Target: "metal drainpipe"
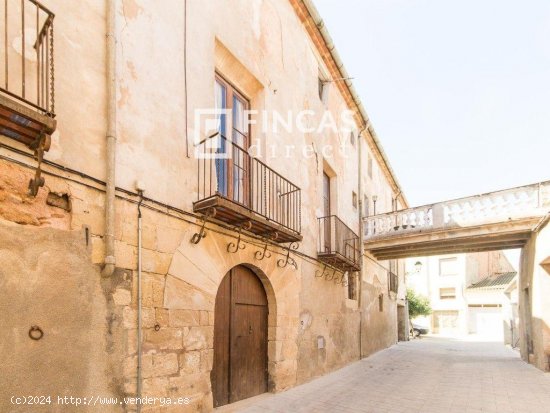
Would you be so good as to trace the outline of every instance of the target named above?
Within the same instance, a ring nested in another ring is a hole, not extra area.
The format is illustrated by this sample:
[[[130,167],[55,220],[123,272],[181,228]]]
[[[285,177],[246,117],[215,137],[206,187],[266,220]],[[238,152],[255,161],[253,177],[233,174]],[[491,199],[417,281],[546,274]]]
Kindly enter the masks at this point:
[[[107,23],[108,27],[107,36],[107,121],[106,144],[106,183],[105,206],[105,265],[102,272],[103,277],[108,277],[112,275],[114,271],[116,263],[114,247],[115,205],[115,180],[116,158],[116,46],[116,0],[106,0],[107,12]]]
[[[136,397],[141,400],[142,386],[142,278],[142,222],[141,205],[143,201],[143,191],[139,190],[138,191],[140,198],[138,204],[138,246],[137,291],[137,376]],[[141,401],[139,400],[137,404],[137,413],[141,413]]]
[[[366,122],[362,128],[358,133],[357,141],[358,143],[358,200],[359,210],[358,214],[359,220],[359,237],[360,259],[360,267],[358,287],[358,298],[359,320],[359,361],[362,357],[362,291],[363,269],[363,226],[362,222],[363,214],[362,178],[362,152],[361,147],[362,135],[368,126],[369,122]]]

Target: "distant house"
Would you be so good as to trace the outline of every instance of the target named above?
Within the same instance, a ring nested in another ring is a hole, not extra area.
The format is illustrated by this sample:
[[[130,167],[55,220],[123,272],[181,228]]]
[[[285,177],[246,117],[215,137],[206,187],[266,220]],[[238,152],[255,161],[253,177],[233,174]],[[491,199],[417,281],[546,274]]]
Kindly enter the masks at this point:
[[[510,323],[512,316],[508,317],[510,306],[510,299],[505,296],[505,291],[516,277],[516,272],[501,251],[485,252],[416,258],[409,258],[406,262],[407,285],[417,293],[428,297],[433,311],[430,316],[418,318],[415,322],[428,326],[433,333],[449,336],[461,336],[469,334],[477,334],[501,340],[504,336],[504,321],[503,310],[507,311],[506,320]]]
[[[509,331],[514,325],[514,317],[508,313],[511,308],[510,297],[505,294],[508,287],[515,282],[517,276],[517,272],[506,272],[489,275],[480,281],[467,287],[465,291],[465,299],[467,303],[467,309],[468,333],[481,335],[486,337],[490,337],[504,339],[505,334],[514,334]]]

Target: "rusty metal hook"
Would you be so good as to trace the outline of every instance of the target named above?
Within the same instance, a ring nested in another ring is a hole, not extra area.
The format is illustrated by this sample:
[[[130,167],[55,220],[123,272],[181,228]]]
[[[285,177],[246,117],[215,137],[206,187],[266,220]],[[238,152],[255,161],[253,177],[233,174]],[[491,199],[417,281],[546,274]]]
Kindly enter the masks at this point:
[[[286,249],[287,253],[286,252],[286,257],[283,259],[279,259],[277,262],[277,266],[281,268],[285,268],[288,264],[292,265],[297,271],[298,267],[298,266],[295,260],[291,257],[290,258],[290,253],[291,249],[296,251],[299,247],[299,243],[295,242],[291,242]]]
[[[39,137],[35,141],[29,145],[30,149],[34,149],[34,154],[38,164],[37,165],[34,178],[30,179],[28,187],[28,191],[30,196],[34,197],[37,195],[39,188],[44,186],[45,180],[43,176],[41,176],[41,167],[43,160],[44,152],[48,150],[50,146],[51,142],[51,137],[47,133],[41,132]]]
[[[199,244],[202,239],[206,237],[207,233],[205,227],[206,223],[208,222],[208,218],[213,218],[216,214],[216,209],[214,208],[209,208],[206,212],[206,213],[202,220],[203,222],[199,231],[193,235],[190,241],[191,243],[196,244],[194,245]]]

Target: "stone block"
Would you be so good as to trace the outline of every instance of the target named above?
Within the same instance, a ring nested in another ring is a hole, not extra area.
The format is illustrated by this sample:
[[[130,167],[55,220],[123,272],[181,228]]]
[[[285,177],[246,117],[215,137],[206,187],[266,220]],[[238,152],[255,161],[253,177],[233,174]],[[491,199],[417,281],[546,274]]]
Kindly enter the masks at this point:
[[[211,391],[210,384],[210,374],[205,372],[198,372],[200,373],[189,374],[185,374],[169,378],[170,394],[171,397],[188,397],[192,395],[200,394],[204,395]]]
[[[142,250],[142,267],[143,271],[160,274],[167,274],[172,258],[172,254],[163,253],[148,249],[144,248]]]
[[[124,328],[131,329],[137,328],[137,308],[128,307],[128,306],[123,308],[123,324]],[[155,312],[153,308],[142,308],[142,328],[150,328],[154,327],[155,323]]]
[[[175,327],[185,327],[198,326],[200,323],[200,312],[196,310],[180,310],[176,309],[174,310],[169,310],[169,322],[170,326]]]
[[[130,245],[120,241],[115,240],[115,251],[116,263],[117,267],[132,269],[137,269],[137,247]]]
[[[145,307],[162,307],[164,300],[165,275],[143,272],[142,273],[142,305]],[[137,302],[137,277],[134,277],[133,293],[135,298],[133,302]]]
[[[179,368],[178,358],[176,353],[159,353],[145,356],[151,357],[151,364],[144,364],[143,377],[154,377],[165,376],[175,374],[178,372]]]
[[[209,325],[209,320],[208,311],[200,311],[200,325],[204,325],[205,326]]]
[[[91,236],[92,252],[92,263],[97,264],[99,264],[104,263],[105,259],[105,249],[104,242],[102,238],[98,236]]]
[[[157,308],[156,307],[155,312],[156,323],[158,323],[161,327],[165,327],[169,326],[169,310],[162,308]]]
[[[213,348],[213,327],[209,326],[201,326],[199,327],[192,327],[184,329],[183,340],[183,346],[186,351],[198,350],[207,349]]]
[[[120,239],[121,241],[133,246],[138,246],[138,235],[137,218],[131,217],[133,219],[127,219],[130,217],[122,217],[121,222],[118,224],[120,228]],[[118,239],[116,236],[117,235],[116,226],[115,228],[115,238]]]
[[[213,357],[214,353],[213,349],[209,349],[207,350],[202,350],[201,353],[201,361],[200,370],[208,372],[212,370],[213,362]]]
[[[151,378],[147,378],[143,380],[142,397],[165,397],[168,395],[169,379],[166,377],[153,377]],[[152,404],[148,407],[157,408],[162,406]]]
[[[169,275],[166,278],[164,301],[164,307],[172,309],[213,310],[214,306],[215,296],[207,293],[192,286],[186,282]]]
[[[181,329],[173,328],[161,328],[160,330],[150,329],[144,330],[144,338],[143,345],[144,351],[153,350],[165,350],[170,349],[172,350],[183,349],[182,338],[183,334]]]
[[[187,351],[179,355],[180,374],[192,374],[200,372],[202,370],[201,367],[202,362],[201,357],[201,351]]]
[[[130,305],[131,301],[131,293],[129,290],[121,288],[117,288],[113,294],[113,300],[116,306],[117,305]]]
[[[143,248],[153,250],[157,250],[157,230],[156,226],[152,225],[144,225],[142,229],[142,244]]]
[[[181,244],[184,232],[180,229],[178,229],[167,227],[161,227],[157,233],[157,248],[159,252],[173,253],[179,246]]]

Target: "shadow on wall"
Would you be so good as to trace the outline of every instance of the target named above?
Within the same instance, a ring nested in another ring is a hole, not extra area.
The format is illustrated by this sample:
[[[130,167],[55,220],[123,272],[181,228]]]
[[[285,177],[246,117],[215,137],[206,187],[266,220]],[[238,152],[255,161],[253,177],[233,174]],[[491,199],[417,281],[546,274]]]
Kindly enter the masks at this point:
[[[122,396],[121,360],[116,360],[114,354],[125,354],[117,348],[124,343],[120,328],[121,317],[114,312],[112,303],[105,298],[110,294],[110,286],[118,281],[118,289],[131,287],[131,275],[125,278],[125,273],[120,273],[106,281],[100,281],[99,268],[91,264],[90,249],[86,244],[85,231],[66,231],[48,228],[38,228],[0,222],[0,324],[2,328],[0,350],[4,360],[0,365],[0,412],[18,412],[29,411],[29,406],[9,404],[11,396],[52,395],[52,405],[36,406],[31,410],[52,412],[67,411],[67,406],[57,405],[57,396],[69,396],[82,397],[93,394],[107,397]],[[122,410],[122,406],[112,406],[106,411],[117,412]]]

